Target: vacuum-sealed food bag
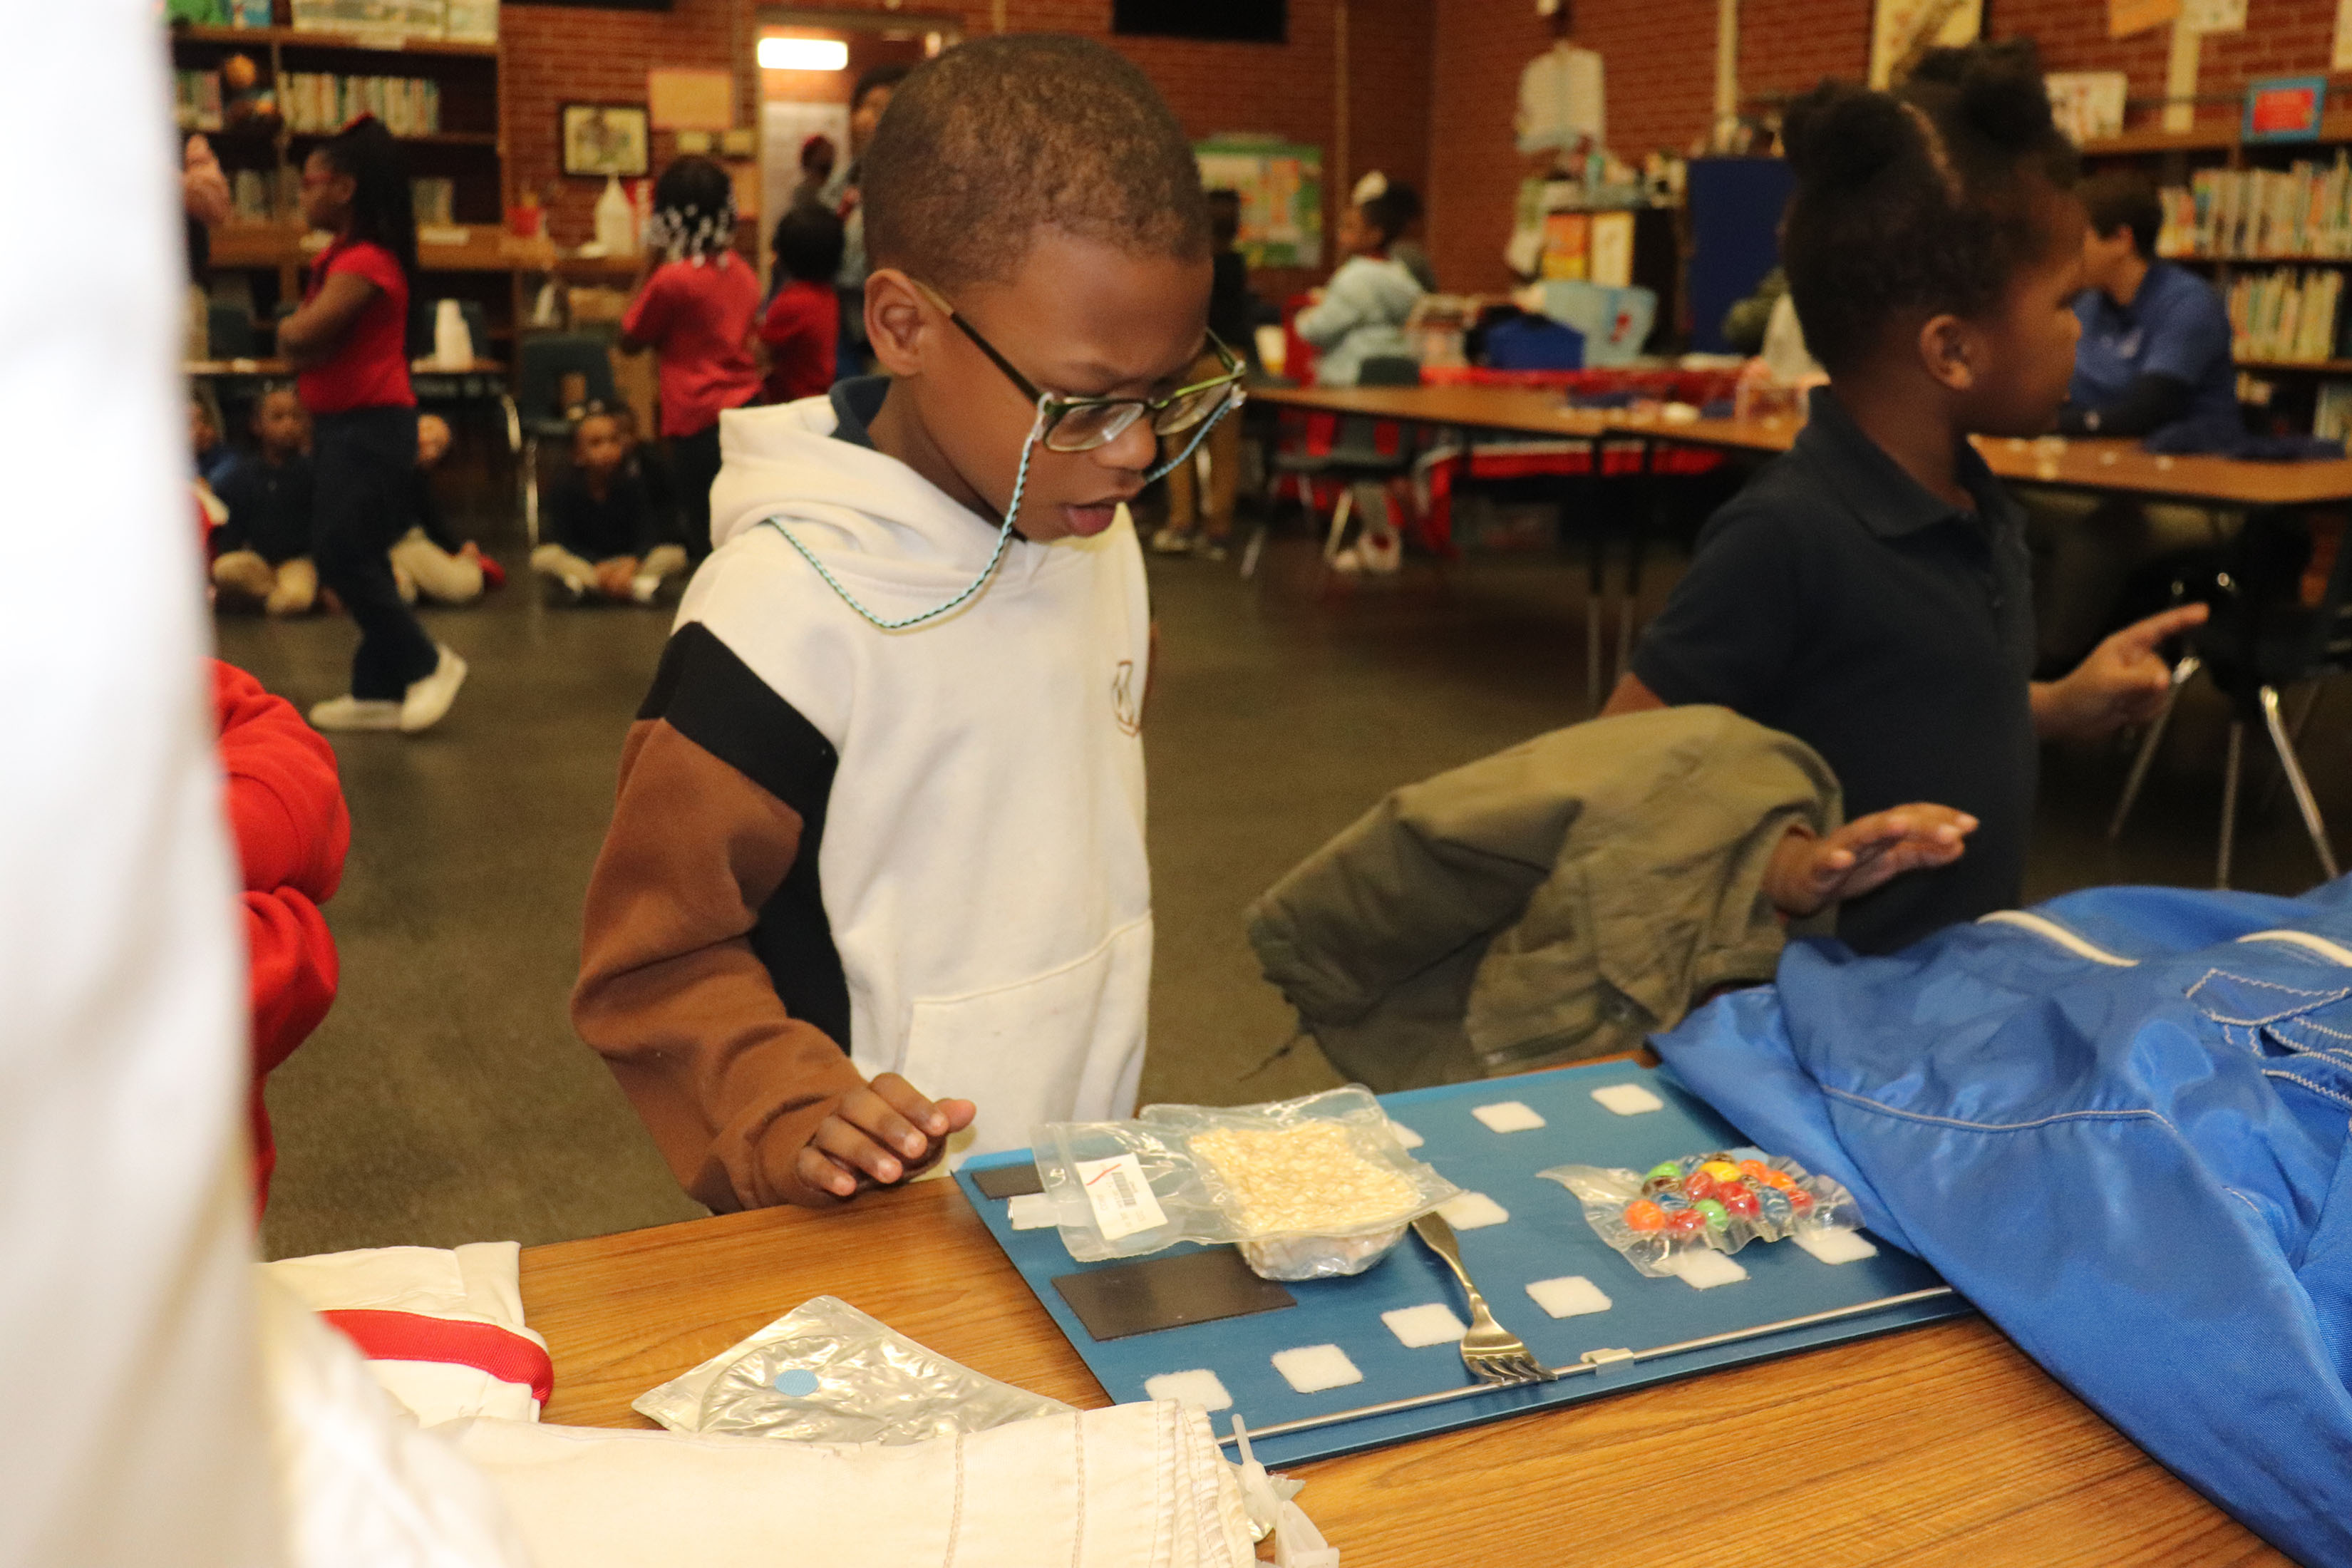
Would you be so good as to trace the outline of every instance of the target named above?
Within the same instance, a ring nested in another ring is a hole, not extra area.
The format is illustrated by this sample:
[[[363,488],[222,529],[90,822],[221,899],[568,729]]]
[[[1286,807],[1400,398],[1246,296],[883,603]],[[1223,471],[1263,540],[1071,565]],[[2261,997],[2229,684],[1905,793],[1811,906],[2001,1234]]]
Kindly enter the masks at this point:
[[[1664,1160],[1646,1171],[1570,1164],[1539,1172],[1574,1193],[1592,1230],[1647,1278],[1670,1276],[1678,1256],[1703,1248],[1734,1254],[1751,1241],[1773,1242],[1806,1231],[1861,1229],[1861,1215],[1849,1192],[1832,1178],[1809,1173],[1799,1163],[1750,1147]]]
[[[1241,1107],[1151,1106],[1131,1122],[1054,1124],[1039,1130],[1035,1148],[1044,1189],[1054,1200],[1064,1242],[1078,1261],[1139,1256],[1183,1241],[1236,1244],[1252,1268],[1265,1279],[1297,1280],[1360,1273],[1395,1247],[1410,1222],[1458,1194],[1452,1183],[1408,1153],[1369,1089],[1353,1086],[1290,1100]]]

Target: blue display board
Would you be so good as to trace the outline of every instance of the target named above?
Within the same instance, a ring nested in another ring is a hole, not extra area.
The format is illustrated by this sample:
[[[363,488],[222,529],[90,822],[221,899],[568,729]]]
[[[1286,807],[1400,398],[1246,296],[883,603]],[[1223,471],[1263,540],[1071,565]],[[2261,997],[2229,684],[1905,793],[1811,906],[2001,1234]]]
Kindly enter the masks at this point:
[[[1509,1213],[1507,1222],[1459,1233],[1465,1261],[1499,1321],[1551,1367],[1573,1363],[1590,1350],[1643,1349],[1772,1323],[1941,1285],[1927,1265],[1882,1244],[1875,1257],[1830,1266],[1789,1243],[1752,1243],[1735,1257],[1748,1279],[1702,1291],[1677,1279],[1646,1279],[1591,1232],[1573,1194],[1537,1172],[1568,1163],[1644,1169],[1663,1159],[1742,1144],[1738,1132],[1663,1070],[1611,1063],[1382,1096],[1391,1118],[1425,1140],[1418,1153],[1464,1190],[1485,1194]],[[1148,1398],[1148,1378],[1196,1368],[1214,1372],[1253,1429],[1472,1384],[1454,1343],[1407,1349],[1381,1320],[1386,1311],[1442,1301],[1467,1321],[1458,1286],[1414,1237],[1360,1277],[1289,1284],[1297,1307],[1100,1342],[1091,1339],[1050,1282],[1055,1277],[1116,1264],[1075,1264],[1054,1228],[1014,1231],[1007,1201],[986,1198],[972,1183],[976,1171],[1028,1161],[1026,1151],[970,1161],[957,1178],[1001,1247],[1109,1395],[1120,1403]],[[1948,1296],[1651,1361],[1603,1366],[1598,1373],[1269,1438],[1253,1446],[1267,1463],[1295,1464],[1387,1445],[1558,1405],[1963,1314],[1971,1309]],[[1310,1394],[1297,1394],[1270,1362],[1276,1352],[1329,1343],[1343,1349],[1363,1381]],[[1530,1281],[1582,1276],[1612,1299],[1609,1310],[1553,1320],[1526,1291]],[[1545,1119],[1541,1129],[1496,1134],[1473,1115],[1475,1108],[1517,1100]],[[1665,1101],[1661,1110],[1621,1117],[1591,1098],[1593,1089],[1632,1082]],[[1231,1418],[1213,1417],[1222,1436]]]

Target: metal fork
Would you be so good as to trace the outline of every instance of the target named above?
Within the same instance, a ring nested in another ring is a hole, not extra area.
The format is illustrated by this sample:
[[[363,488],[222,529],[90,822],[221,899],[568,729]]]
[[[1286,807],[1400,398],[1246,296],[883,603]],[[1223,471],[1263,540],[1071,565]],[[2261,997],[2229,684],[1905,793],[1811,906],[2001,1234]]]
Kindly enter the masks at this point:
[[[1412,1229],[1451,1269],[1464,1288],[1473,1323],[1460,1342],[1461,1357],[1471,1374],[1482,1384],[1496,1384],[1550,1381],[1555,1374],[1537,1361],[1523,1342],[1499,1325],[1462,1263],[1457,1239],[1449,1223],[1433,1212],[1412,1221]]]

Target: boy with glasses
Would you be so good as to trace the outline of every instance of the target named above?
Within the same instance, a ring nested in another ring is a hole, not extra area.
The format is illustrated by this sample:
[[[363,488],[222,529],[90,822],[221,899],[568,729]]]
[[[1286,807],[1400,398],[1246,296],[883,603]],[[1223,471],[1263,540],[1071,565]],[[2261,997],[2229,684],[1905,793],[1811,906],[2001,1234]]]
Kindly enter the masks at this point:
[[[914,72],[898,91],[862,162],[871,274],[863,318],[883,375],[840,383],[827,399],[726,414],[712,514],[715,553],[695,580],[625,753],[614,822],[590,888],[574,1025],[608,1062],[690,1194],[715,1208],[838,1202],[962,1153],[1025,1146],[1037,1122],[1127,1115],[1141,1068],[1151,946],[1140,733],[1151,640],[1141,556],[1125,504],[1239,402],[1240,363],[1205,331],[1212,268],[1208,209],[1185,133],[1141,73],[1104,47],[1076,38],[1013,35],[967,43]],[[1192,369],[1207,344],[1220,368],[1205,380]]]

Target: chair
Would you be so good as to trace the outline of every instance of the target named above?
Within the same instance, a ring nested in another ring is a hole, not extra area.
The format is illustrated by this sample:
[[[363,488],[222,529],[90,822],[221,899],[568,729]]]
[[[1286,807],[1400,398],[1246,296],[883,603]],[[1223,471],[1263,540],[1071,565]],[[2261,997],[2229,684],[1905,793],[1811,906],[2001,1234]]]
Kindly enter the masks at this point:
[[[2317,605],[2303,605],[2298,587],[2310,550],[2300,524],[2280,512],[2251,517],[2238,542],[2234,572],[2219,574],[2211,619],[2190,636],[2189,649],[2174,667],[2168,695],[2134,762],[2107,835],[2111,841],[2120,837],[2183,687],[2201,670],[2231,702],[2215,886],[2227,889],[2233,849],[2246,728],[2258,721],[2267,733],[2321,867],[2330,879],[2339,871],[2317,804],[2294,750],[2318,695],[2316,683],[2352,668],[2352,548],[2338,548]],[[2307,682],[2310,687],[2292,734],[2281,715],[2280,689]],[[2175,584],[2176,595],[2187,597],[2183,585]]]
[[[618,400],[606,337],[585,333],[535,333],[520,338],[515,384],[522,438],[523,506],[527,537],[534,549],[539,542],[539,441],[569,439],[570,422],[559,398],[563,377],[576,373],[585,379],[588,398],[612,407]]]
[[[1273,497],[1278,500],[1282,479],[1290,479],[1312,512],[1313,480],[1330,479],[1339,486],[1323,552],[1326,563],[1336,557],[1353,508],[1353,489],[1359,483],[1382,483],[1410,472],[1413,458],[1409,450],[1383,454],[1375,445],[1380,420],[1371,416],[1342,415],[1333,444],[1328,451],[1277,453],[1273,459]],[[1361,362],[1357,383],[1360,386],[1414,386],[1422,382],[1419,362],[1406,356],[1376,356]],[[1245,579],[1255,574],[1269,525],[1262,518],[1244,552],[1241,574]]]
[[[250,311],[238,305],[214,301],[207,306],[207,357],[216,361],[259,358],[258,337]]]

